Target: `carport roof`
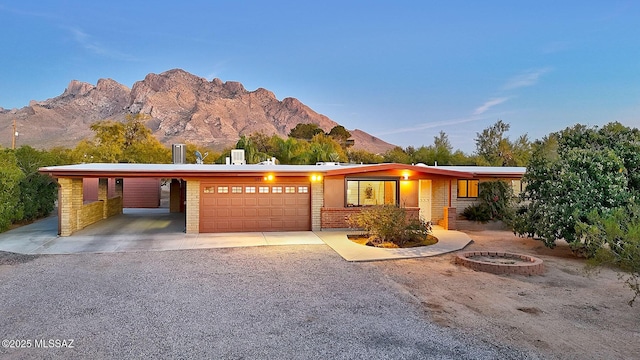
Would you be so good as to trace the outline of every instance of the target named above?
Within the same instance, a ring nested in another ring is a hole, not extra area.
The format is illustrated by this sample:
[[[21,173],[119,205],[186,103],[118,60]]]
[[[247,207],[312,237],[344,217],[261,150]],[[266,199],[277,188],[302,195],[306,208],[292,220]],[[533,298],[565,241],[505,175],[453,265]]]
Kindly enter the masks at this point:
[[[393,170],[445,176],[470,178],[478,176],[522,176],[526,168],[459,167],[453,166],[434,166],[410,165],[394,163],[374,164],[346,164],[292,165],[276,165],[272,164],[262,165],[257,164],[241,165],[191,164],[142,164],[120,163],[90,163],[83,164],[43,167],[38,170],[42,173],[56,177],[143,177],[166,178],[210,177],[221,176],[263,176],[266,172],[278,176],[308,176],[312,174],[335,175],[351,175]]]

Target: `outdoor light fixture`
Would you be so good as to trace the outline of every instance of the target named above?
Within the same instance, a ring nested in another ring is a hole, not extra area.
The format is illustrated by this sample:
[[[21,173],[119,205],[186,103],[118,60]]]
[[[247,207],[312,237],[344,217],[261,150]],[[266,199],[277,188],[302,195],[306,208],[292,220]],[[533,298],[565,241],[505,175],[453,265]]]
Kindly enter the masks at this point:
[[[311,177],[311,181],[314,182],[318,182],[322,180],[322,176],[320,175],[312,175]]]
[[[404,174],[403,172],[403,180],[408,180],[409,178],[409,174],[405,172]]]
[[[264,175],[264,180],[267,181],[273,181],[274,177],[272,174],[270,174],[265,176]]]

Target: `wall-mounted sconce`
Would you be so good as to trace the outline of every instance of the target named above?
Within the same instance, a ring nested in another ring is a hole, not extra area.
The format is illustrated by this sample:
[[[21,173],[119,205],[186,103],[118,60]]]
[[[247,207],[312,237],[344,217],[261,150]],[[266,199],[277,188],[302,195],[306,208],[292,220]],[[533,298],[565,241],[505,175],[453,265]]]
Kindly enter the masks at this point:
[[[312,182],[318,182],[322,181],[322,175],[315,175],[315,174],[310,177]]]
[[[266,175],[265,175],[263,179],[265,181],[273,181],[274,179],[274,175],[270,174]]]
[[[409,178],[409,174],[407,173],[403,173],[402,178],[404,180],[408,180]]]

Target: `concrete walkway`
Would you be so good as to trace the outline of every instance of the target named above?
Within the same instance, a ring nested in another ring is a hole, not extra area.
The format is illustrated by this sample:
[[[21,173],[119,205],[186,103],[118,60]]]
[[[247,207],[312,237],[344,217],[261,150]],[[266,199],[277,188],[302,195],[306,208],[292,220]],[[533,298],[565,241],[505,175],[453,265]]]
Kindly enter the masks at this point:
[[[347,261],[368,261],[398,259],[410,258],[427,257],[439,255],[455,251],[460,250],[467,246],[472,240],[467,234],[456,231],[448,231],[434,225],[432,234],[438,239],[438,243],[433,245],[411,248],[398,248],[394,249],[380,248],[362,245],[355,243],[347,238],[347,232],[329,231],[324,231],[316,233],[322,240]]]
[[[366,261],[434,256],[462,249],[472,241],[465,233],[434,228],[434,235],[440,240],[437,244],[426,247],[403,249],[389,249],[375,248],[357,244],[349,240],[346,231],[259,232],[247,233],[184,234],[184,214],[171,214],[165,209],[125,209],[125,213],[90,226],[68,237],[57,237],[58,217],[54,216],[0,234],[0,251],[4,251],[25,254],[57,254],[156,251],[195,249],[244,247],[283,245],[328,245],[347,261]]]

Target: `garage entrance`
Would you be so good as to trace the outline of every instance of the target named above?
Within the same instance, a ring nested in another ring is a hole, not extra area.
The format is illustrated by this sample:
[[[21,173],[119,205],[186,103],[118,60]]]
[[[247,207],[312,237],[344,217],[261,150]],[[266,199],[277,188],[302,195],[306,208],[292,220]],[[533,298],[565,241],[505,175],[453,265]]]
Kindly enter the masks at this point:
[[[311,231],[311,218],[310,183],[276,183],[272,184],[260,183],[236,183],[202,182],[200,190],[200,221],[199,226],[200,232],[254,232],[277,231]]]

